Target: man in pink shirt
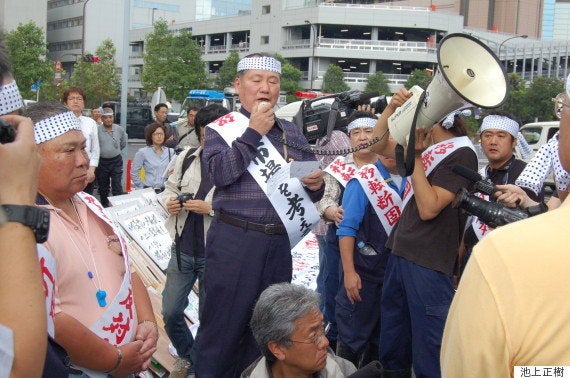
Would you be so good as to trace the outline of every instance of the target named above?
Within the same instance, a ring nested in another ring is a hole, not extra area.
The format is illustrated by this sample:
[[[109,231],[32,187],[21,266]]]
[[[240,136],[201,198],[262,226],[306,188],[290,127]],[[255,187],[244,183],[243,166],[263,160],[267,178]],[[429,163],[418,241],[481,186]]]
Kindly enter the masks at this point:
[[[57,260],[57,280],[55,295],[55,338],[68,352],[71,357],[72,366],[71,375],[98,377],[105,377],[109,374],[121,377],[147,369],[156,347],[158,336],[155,319],[146,288],[136,273],[131,272],[125,240],[121,232],[105,214],[101,205],[95,198],[83,192],[88,176],[89,162],[85,147],[86,143],[77,119],[69,109],[59,103],[38,103],[28,108],[27,113],[34,123],[35,140],[41,157],[39,172],[37,205],[50,210],[50,232],[45,246]]]

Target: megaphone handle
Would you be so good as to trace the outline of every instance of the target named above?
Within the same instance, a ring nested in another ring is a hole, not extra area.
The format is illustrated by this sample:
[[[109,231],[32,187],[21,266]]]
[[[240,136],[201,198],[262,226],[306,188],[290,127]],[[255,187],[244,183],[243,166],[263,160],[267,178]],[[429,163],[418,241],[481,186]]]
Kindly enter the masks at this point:
[[[404,159],[404,147],[399,144],[396,146],[395,151],[397,167],[397,170],[400,176],[405,177],[411,176],[414,170],[415,164],[415,134],[417,119],[422,105],[424,101],[426,95],[426,91],[421,93],[420,98],[417,105],[412,124],[410,131],[407,147],[407,153]]]

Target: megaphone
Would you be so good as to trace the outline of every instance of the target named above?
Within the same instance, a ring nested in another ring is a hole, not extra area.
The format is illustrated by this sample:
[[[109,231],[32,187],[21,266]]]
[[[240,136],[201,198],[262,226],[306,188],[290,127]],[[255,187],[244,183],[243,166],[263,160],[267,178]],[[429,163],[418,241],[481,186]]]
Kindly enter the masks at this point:
[[[437,50],[438,66],[435,74],[422,97],[423,91],[419,86],[415,86],[410,89],[412,97],[396,110],[388,120],[388,127],[391,135],[401,146],[406,146],[414,121],[417,128],[430,128],[451,112],[460,108],[470,106],[485,108],[495,108],[500,106],[506,101],[508,93],[507,75],[503,66],[499,60],[491,50],[479,40],[469,35],[460,33],[454,33],[448,35],[441,40]]]

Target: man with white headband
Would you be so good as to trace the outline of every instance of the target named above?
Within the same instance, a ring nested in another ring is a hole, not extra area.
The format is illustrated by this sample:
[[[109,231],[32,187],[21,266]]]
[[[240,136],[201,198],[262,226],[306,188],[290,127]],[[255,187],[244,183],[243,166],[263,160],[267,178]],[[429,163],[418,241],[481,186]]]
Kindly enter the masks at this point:
[[[242,106],[239,112],[232,112],[211,123],[206,129],[203,159],[216,189],[213,199],[214,217],[206,239],[206,268],[203,279],[206,293],[197,339],[196,374],[200,377],[238,377],[245,368],[259,356],[259,351],[248,324],[253,306],[260,293],[272,283],[290,281],[292,277],[291,249],[301,231],[306,232],[319,218],[313,203],[319,200],[323,193],[322,171],[318,169],[300,179],[275,176],[292,161],[299,162],[316,159],[299,127],[289,122],[276,118],[273,108],[279,97],[281,74],[281,62],[270,56],[255,53],[240,60],[237,69],[238,73],[234,83]],[[275,190],[270,190],[270,179],[277,180]]]
[[[570,366],[570,359],[568,315],[570,311],[570,277],[568,273],[570,236],[570,201],[564,201],[558,209],[498,228],[479,242],[475,247],[469,263],[466,268],[449,312],[443,339],[441,358],[443,376],[463,378],[525,376],[525,369],[533,365],[532,375],[547,375],[556,370],[555,366]],[[567,104],[563,109],[560,124],[559,154],[564,168],[570,171],[570,108]]]
[[[81,191],[86,185],[89,162],[85,148],[86,142],[76,116],[61,103],[36,103],[27,109],[27,114],[34,122],[35,139],[40,156],[37,205],[48,210],[50,214],[50,230],[48,240],[43,244],[55,257],[57,264],[57,278],[53,311],[55,317],[56,341],[66,348],[71,358],[71,376],[105,377],[109,374],[123,376],[146,369],[155,350],[158,336],[153,312],[146,288],[136,273],[131,273],[125,237],[106,215],[100,203],[93,197]]]
[[[488,160],[488,164],[479,171],[483,178],[489,179],[495,185],[514,184],[526,165],[524,161],[515,158],[514,151],[515,145],[519,145],[519,150],[522,142],[527,143],[519,130],[519,125],[510,114],[504,111],[493,111],[483,119],[480,130],[481,144],[484,153]],[[463,236],[463,248],[460,252],[460,262],[462,270],[468,260],[474,245],[484,236],[492,230],[478,218],[471,215],[468,219],[468,225]],[[542,201],[544,194],[541,189],[537,195],[530,190],[526,190],[527,194],[535,201]],[[496,201],[496,198],[484,193],[475,194],[487,201]]]
[[[388,260],[382,292],[381,314],[380,359],[389,377],[410,377],[412,364],[416,376],[437,377],[441,375],[439,361],[440,345],[448,309],[454,294],[453,278],[460,240],[464,229],[466,217],[460,210],[452,207],[452,201],[460,188],[473,186],[469,180],[453,172],[454,165],[460,165],[475,171],[478,165],[474,147],[468,137],[464,122],[461,118],[462,113],[453,113],[434,125],[419,125],[416,134],[415,168],[411,176],[413,196],[403,209],[399,220],[389,237],[387,246],[393,251]],[[392,98],[375,127],[375,135],[381,136],[388,132],[388,119],[412,94],[402,87]],[[388,156],[394,156],[396,142],[385,137],[373,147],[376,152]]]
[[[338,228],[330,226],[336,233],[334,241],[339,245],[342,268],[340,279],[341,285],[336,296],[336,321],[338,329],[337,355],[354,363],[358,369],[379,358],[380,312],[380,302],[385,270],[390,250],[386,248],[386,242],[391,230],[398,220],[404,202],[405,194],[411,194],[411,185],[407,179],[402,179],[395,171],[396,163],[394,159],[376,155],[369,147],[362,148],[372,139],[373,131],[377,118],[371,112],[357,111],[352,114],[347,129],[352,147],[362,147],[342,160],[355,171],[353,175],[346,174],[346,170],[339,175],[335,162],[324,171],[339,181],[332,183],[326,182],[325,192],[335,185],[342,194],[341,220],[337,222]]]

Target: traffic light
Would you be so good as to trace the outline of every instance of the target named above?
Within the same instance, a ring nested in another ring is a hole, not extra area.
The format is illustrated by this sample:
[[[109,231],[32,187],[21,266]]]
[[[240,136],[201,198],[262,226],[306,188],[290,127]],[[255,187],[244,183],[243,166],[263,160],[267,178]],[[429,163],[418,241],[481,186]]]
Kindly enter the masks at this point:
[[[96,56],[91,55],[93,54],[85,54],[83,57],[83,62],[88,62],[90,63],[99,62],[99,58]]]

